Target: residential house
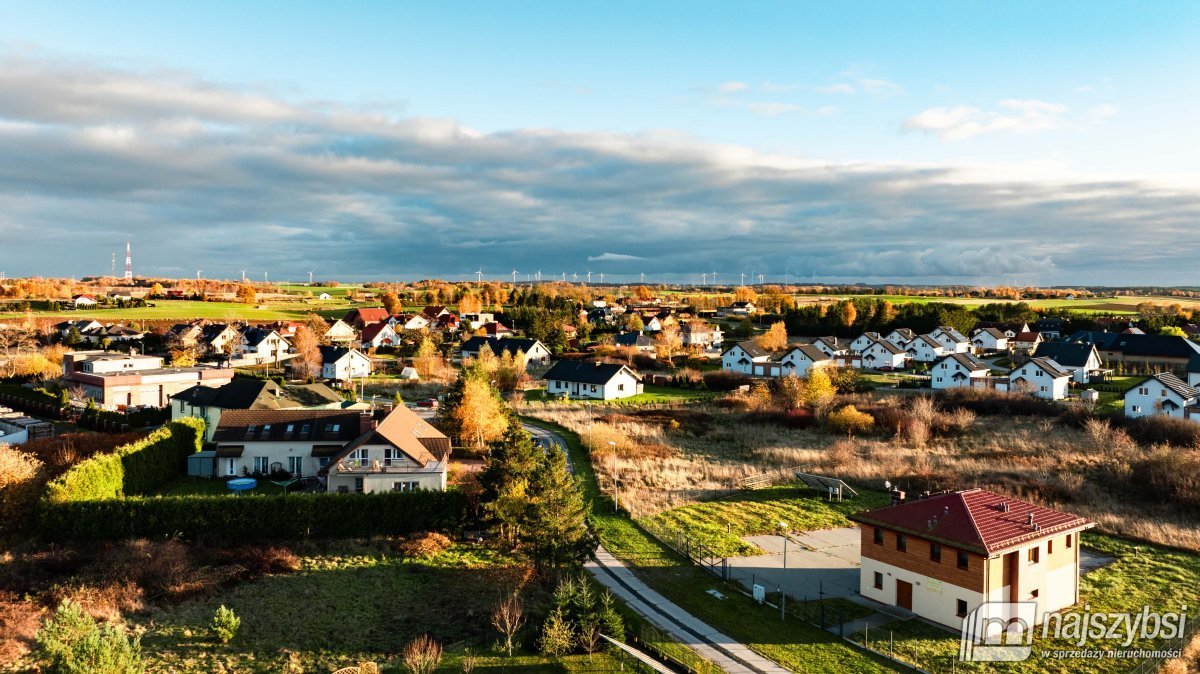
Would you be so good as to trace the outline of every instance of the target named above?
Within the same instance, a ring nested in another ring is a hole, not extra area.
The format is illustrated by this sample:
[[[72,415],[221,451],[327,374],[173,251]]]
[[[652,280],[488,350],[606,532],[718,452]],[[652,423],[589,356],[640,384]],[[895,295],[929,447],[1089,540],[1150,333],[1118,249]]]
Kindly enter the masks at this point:
[[[721,348],[724,338],[723,331],[717,326],[698,320],[684,322],[680,327],[680,335],[683,347],[698,347],[705,350],[717,350]]]
[[[427,318],[431,322],[435,321],[440,316],[452,313],[444,306],[436,305],[431,305],[423,308],[421,314]]]
[[[973,386],[971,379],[989,377],[992,372],[987,365],[973,355],[965,353],[950,353],[934,363],[930,370],[931,380],[931,388],[938,390],[956,388],[969,388]]]
[[[240,341],[233,354],[245,361],[249,361],[257,364],[266,363],[278,363],[291,357],[290,352],[290,344],[276,330],[269,328],[247,328],[241,331]]]
[[[831,357],[835,357],[846,354],[850,351],[845,343],[841,343],[836,337],[827,336],[815,339],[812,343],[812,345]]]
[[[678,325],[678,320],[668,309],[645,315],[643,322],[644,330],[648,332],[659,332],[669,327]]]
[[[1067,340],[1071,342],[1077,341],[1095,345],[1103,362],[1109,364],[1120,362],[1137,364],[1157,369],[1184,371],[1192,358],[1200,352],[1200,344],[1184,337],[1146,334],[1133,334],[1087,331],[1079,331],[1069,336]]]
[[[1063,368],[1051,358],[1043,357],[1034,357],[1025,363],[1013,369],[1009,374],[1009,390],[1019,392],[1029,392],[1036,397],[1052,400],[1063,400],[1068,396],[1071,373]]]
[[[1200,391],[1186,383],[1172,373],[1165,372],[1156,374],[1126,391],[1124,395],[1124,412],[1126,417],[1134,418],[1157,415],[1162,415],[1180,419],[1191,419],[1200,422]]]
[[[97,301],[92,297],[88,295],[78,295],[73,298],[72,302],[76,308],[88,308],[97,306]]]
[[[440,330],[457,331],[460,326],[460,318],[455,314],[447,312],[439,315],[433,320],[433,327]]]
[[[1024,322],[980,322],[976,324],[976,329],[991,328],[995,328],[1006,336],[1011,341],[1019,334],[1023,332],[1029,332],[1030,328],[1028,324]]]
[[[79,388],[100,406],[109,409],[139,406],[166,407],[171,396],[196,385],[219,386],[229,383],[235,374],[231,368],[205,366],[185,367],[164,367],[162,358],[134,353],[126,354],[97,351],[79,351],[63,354],[63,377],[66,388]]]
[[[1078,383],[1089,383],[1092,378],[1103,374],[1102,363],[1098,351],[1094,345],[1080,342],[1044,342],[1038,344],[1032,355],[1036,358],[1050,358],[1063,370],[1070,372],[1074,381]]]
[[[475,336],[463,343],[460,352],[463,359],[479,357],[479,352],[486,346],[496,357],[506,352],[514,357],[520,355],[524,360],[525,368],[545,366],[550,360],[551,353],[547,347],[538,340],[507,337],[499,339],[490,339],[485,337]]]
[[[880,370],[890,370],[903,369],[908,355],[905,350],[884,339],[877,339],[860,352],[862,367]]]
[[[1080,533],[1095,524],[1080,516],[979,489],[934,494],[925,498],[906,500],[903,493],[893,492],[893,505],[856,513],[848,518],[861,526],[860,594],[866,598],[910,611],[927,620],[958,629],[967,615],[989,602],[1035,602],[1034,624],[1047,614],[1072,606],[1079,601]]]
[[[1044,340],[1040,332],[1021,332],[1010,341],[1012,347],[1015,352],[1027,354],[1033,352]]]
[[[317,297],[318,300],[323,301],[329,301],[333,299],[333,297],[330,293],[326,292],[321,292]]]
[[[197,341],[197,345],[203,352],[213,355],[222,355],[227,356],[232,355],[240,344],[242,336],[239,331],[229,324],[218,323],[203,326],[201,333]]]
[[[365,326],[362,330],[360,340],[361,347],[365,349],[395,346],[400,343],[400,339],[391,323],[387,322],[380,322]]]
[[[880,333],[875,332],[866,332],[850,342],[849,349],[854,352],[860,353],[872,344],[881,339]]]
[[[331,324],[323,337],[328,341],[335,344],[351,344],[359,341],[359,336],[358,332],[352,325],[341,319],[338,319]]]
[[[928,335],[919,335],[905,347],[910,359],[915,362],[931,363],[947,355],[950,352],[941,344]]]
[[[397,331],[420,330],[428,328],[431,323],[431,319],[422,314],[401,314],[387,318],[387,322]]]
[[[193,417],[205,420],[205,441],[211,441],[216,430],[222,411],[229,410],[330,409],[342,409],[351,405],[325,384],[294,385],[282,386],[272,380],[243,377],[239,377],[220,387],[194,386],[171,396],[170,403],[171,418]]]
[[[940,326],[933,331],[928,335],[933,339],[940,344],[950,353],[965,353],[969,351],[972,343],[964,336],[954,328],[949,326]]]
[[[197,347],[202,336],[205,324],[203,321],[192,321],[194,322],[173,325],[165,334],[165,338],[167,342],[177,344],[183,347]]]
[[[973,334],[971,342],[978,352],[994,352],[1007,351],[1009,339],[1005,333],[996,328],[989,327],[977,329]]]
[[[1044,339],[1048,341],[1058,339],[1066,329],[1067,325],[1067,320],[1059,316],[1048,316],[1035,321],[1030,328],[1031,331],[1041,333]]]
[[[806,377],[813,368],[829,367],[834,365],[834,360],[824,352],[810,344],[801,344],[794,346],[781,357],[779,361],[782,370],[780,374],[784,376],[793,375],[800,377]]]
[[[496,321],[491,321],[480,326],[486,337],[497,339],[510,336],[514,333],[511,329]]]
[[[324,379],[342,382],[369,376],[373,368],[371,361],[368,357],[356,349],[336,346],[320,346],[319,350],[322,358],[322,371],[321,375]]]
[[[421,490],[444,491],[446,487],[448,462],[451,454],[450,439],[405,406],[398,406],[379,421],[372,420],[372,427],[331,457],[325,469],[328,491],[336,493],[371,493],[389,491],[412,491]]]
[[[53,328],[64,338],[68,337],[71,333],[73,329],[82,341],[95,343],[100,341],[105,330],[105,325],[93,319],[88,319],[84,320],[66,321],[55,324]]]
[[[617,334],[614,338],[614,345],[619,347],[632,348],[640,352],[652,355],[656,354],[655,342],[654,338],[647,335],[640,331],[636,332],[624,332]]]
[[[722,370],[752,375],[754,371],[753,363],[764,363],[771,360],[771,353],[761,348],[755,341],[747,340],[736,344],[721,354]]]
[[[390,318],[388,311],[382,307],[375,307],[371,308],[355,308],[348,312],[341,320],[358,330],[362,329],[366,326],[375,323],[386,321]]]
[[[918,336],[913,330],[906,328],[897,328],[888,333],[883,339],[903,349],[907,349],[908,345]]]
[[[547,381],[547,395],[554,397],[609,400],[627,398],[643,392],[642,377],[625,365],[610,363],[559,360],[541,377]]]
[[[469,330],[474,331],[486,324],[494,321],[494,314],[490,313],[464,313],[461,318],[463,323],[466,324]]]
[[[755,304],[750,301],[734,301],[731,305],[718,307],[717,311],[717,315],[723,317],[743,318],[755,314],[758,310]]]

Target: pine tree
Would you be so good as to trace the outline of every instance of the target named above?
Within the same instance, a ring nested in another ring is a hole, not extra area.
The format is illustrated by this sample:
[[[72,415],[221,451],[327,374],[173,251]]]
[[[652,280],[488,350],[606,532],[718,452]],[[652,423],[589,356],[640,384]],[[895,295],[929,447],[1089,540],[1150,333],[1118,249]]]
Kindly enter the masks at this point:
[[[558,446],[549,448],[530,480],[536,489],[529,511],[524,542],[539,570],[551,572],[556,578],[562,569],[575,567],[583,562],[596,548],[596,541],[586,522],[587,507],[576,479],[568,470],[566,456]]]
[[[491,520],[500,526],[502,538],[511,545],[515,545],[523,530],[531,505],[530,486],[541,460],[541,451],[532,443],[532,437],[518,424],[511,424],[501,441],[493,444],[484,469],[480,474],[479,481],[482,488],[481,501],[484,511]]]

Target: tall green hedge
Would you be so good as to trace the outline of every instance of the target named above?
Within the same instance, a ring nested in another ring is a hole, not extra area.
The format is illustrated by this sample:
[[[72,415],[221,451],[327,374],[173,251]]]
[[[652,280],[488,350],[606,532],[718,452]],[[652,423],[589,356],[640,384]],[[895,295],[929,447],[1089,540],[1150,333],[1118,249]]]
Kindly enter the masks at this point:
[[[467,517],[468,499],[461,491],[418,491],[363,494],[320,494],[310,495],[133,497],[43,504],[40,514],[41,531],[48,538],[74,540],[175,536],[200,537],[223,540],[253,540],[355,537],[386,534],[405,535],[420,531],[456,532],[462,529]]]
[[[47,484],[44,500],[52,504],[110,499],[133,495],[148,494],[184,471],[187,456],[200,450],[203,439],[204,420],[193,418],[182,418],[157,429],[143,439],[117,448],[112,452],[95,455],[73,466],[60,476]]]

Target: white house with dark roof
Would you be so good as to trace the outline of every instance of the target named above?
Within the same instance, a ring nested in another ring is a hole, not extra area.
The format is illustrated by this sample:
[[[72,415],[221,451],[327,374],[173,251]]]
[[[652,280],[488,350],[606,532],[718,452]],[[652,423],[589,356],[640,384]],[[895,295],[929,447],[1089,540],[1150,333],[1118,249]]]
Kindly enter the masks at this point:
[[[919,335],[910,342],[906,348],[908,354],[910,359],[915,362],[931,363],[934,362],[950,353],[948,349],[928,335]]]
[[[812,345],[831,357],[835,357],[849,353],[848,345],[839,341],[836,337],[830,336],[816,338],[812,343]]]
[[[1052,359],[1044,357],[1036,357],[1010,371],[1009,376],[1009,390],[1016,392],[1028,392],[1036,397],[1052,400],[1063,400],[1068,396],[1071,373],[1062,368]]]
[[[278,332],[270,328],[248,327],[240,331],[240,338],[235,349],[234,355],[244,361],[248,361],[256,364],[278,362],[285,360],[290,357],[290,345]]]
[[[834,360],[822,351],[811,344],[803,344],[794,346],[781,357],[779,361],[781,370],[780,376],[794,375],[800,377],[806,377],[813,368],[829,367],[834,365]]]
[[[953,353],[945,356],[934,363],[930,370],[931,382],[931,389],[938,390],[957,388],[972,388],[972,380],[991,376],[991,369],[984,363],[973,355],[964,353]]]
[[[1173,374],[1164,372],[1156,374],[1127,390],[1124,395],[1124,412],[1126,417],[1134,418],[1158,415],[1162,415],[1180,419],[1188,419],[1200,422],[1200,391],[1186,383]]]
[[[883,339],[902,349],[906,349],[909,344],[917,337],[916,333],[912,330],[907,328],[896,328],[882,338]]]
[[[321,346],[319,348],[322,359],[322,378],[337,381],[347,381],[358,378],[369,376],[373,368],[370,358],[355,349],[335,346]]]
[[[940,344],[950,353],[965,353],[970,350],[971,342],[954,328],[949,326],[940,326],[930,333],[929,337]]]
[[[588,399],[611,400],[630,397],[643,392],[642,376],[623,364],[577,361],[559,360],[541,378],[547,381],[547,395],[553,397],[565,397],[575,399]]]
[[[1070,372],[1073,380],[1079,383],[1088,383],[1092,377],[1104,374],[1103,364],[1098,351],[1095,345],[1081,342],[1043,342],[1038,344],[1033,353],[1033,358],[1050,358],[1063,370]]]
[[[764,363],[771,360],[771,353],[763,349],[754,341],[750,340],[735,344],[721,354],[722,370],[753,375],[753,363]]]
[[[905,350],[886,340],[880,339],[874,341],[860,352],[863,367],[874,369],[892,370],[904,368],[908,355]]]
[[[988,352],[1007,351],[1008,347],[1008,336],[997,328],[988,327],[979,329],[974,332],[970,343],[980,352]]]
[[[1026,353],[1034,351],[1038,345],[1045,341],[1041,333],[1035,332],[1023,332],[1010,339],[1010,345],[1015,351],[1026,352]]]
[[[865,332],[850,342],[849,347],[851,351],[859,353],[863,352],[870,345],[881,339],[880,333],[874,332]]]

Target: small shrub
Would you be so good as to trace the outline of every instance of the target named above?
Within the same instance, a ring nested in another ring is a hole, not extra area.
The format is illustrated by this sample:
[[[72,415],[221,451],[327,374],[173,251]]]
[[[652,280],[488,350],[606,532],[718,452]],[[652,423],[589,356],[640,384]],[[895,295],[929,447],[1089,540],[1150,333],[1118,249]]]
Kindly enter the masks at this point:
[[[212,620],[211,630],[216,640],[223,644],[228,644],[238,633],[240,626],[240,620],[231,609],[221,605],[216,611]]]
[[[731,391],[750,383],[750,377],[744,374],[726,371],[710,371],[703,374],[703,379],[706,389],[714,391]]]
[[[562,610],[556,608],[548,617],[543,626],[541,637],[539,641],[539,648],[542,653],[555,657],[568,653],[575,646],[575,638],[571,626],[564,616]]]
[[[860,411],[853,405],[847,405],[827,415],[826,421],[830,429],[834,432],[852,435],[866,433],[873,427],[874,419],[871,415]]]
[[[440,665],[443,655],[442,645],[426,634],[414,640],[405,646],[401,658],[405,670],[413,674],[432,674]]]
[[[422,532],[413,535],[399,542],[394,546],[397,551],[407,556],[422,559],[426,559],[434,557],[451,547],[453,541],[443,534],[434,532]]]
[[[146,670],[141,661],[141,647],[137,637],[131,640],[122,628],[114,625],[106,625],[102,627],[76,604],[66,601],[60,605],[53,616],[43,625],[36,638],[38,657],[45,666],[45,671],[55,674],[140,674]]]
[[[1183,447],[1193,447],[1200,446],[1200,425],[1192,421],[1157,414],[1135,419],[1129,423],[1127,429],[1130,435],[1139,443],[1143,445],[1168,444]]]
[[[280,574],[298,571],[301,566],[300,559],[288,548],[273,545],[263,546],[240,546],[229,555],[229,561],[246,569],[247,573],[252,577],[268,574]]]

